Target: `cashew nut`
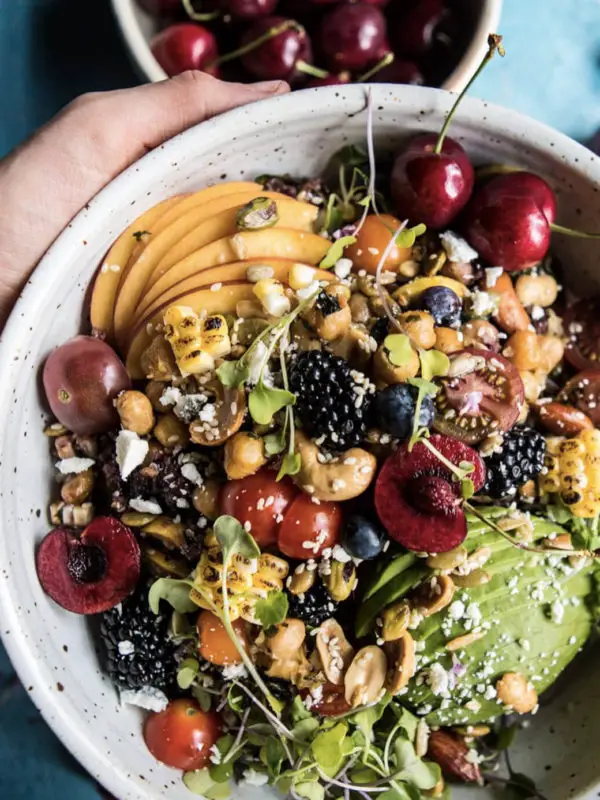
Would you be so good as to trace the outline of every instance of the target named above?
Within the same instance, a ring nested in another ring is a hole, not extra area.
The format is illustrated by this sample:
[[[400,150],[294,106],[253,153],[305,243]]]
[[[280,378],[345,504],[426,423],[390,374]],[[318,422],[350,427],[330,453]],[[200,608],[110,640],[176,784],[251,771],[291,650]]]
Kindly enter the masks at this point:
[[[412,636],[407,630],[401,638],[388,642],[384,646],[384,651],[387,658],[388,667],[385,682],[385,688],[388,693],[393,696],[398,694],[408,683],[415,673],[415,644]]]
[[[322,464],[318,459],[320,452],[318,446],[304,435],[300,430],[295,433],[295,448],[301,459],[301,469],[293,479],[299,487],[312,496],[324,501],[345,501],[361,495],[373,480],[377,464],[375,457],[370,453],[360,448],[351,448],[332,460]]]
[[[413,348],[409,361],[401,366],[398,366],[392,363],[389,357],[389,353],[384,344],[382,344],[375,353],[373,360],[373,366],[375,378],[387,384],[396,384],[405,382],[409,379],[416,376],[420,367],[420,360],[417,352]]]
[[[385,684],[387,669],[387,661],[384,651],[375,645],[371,645],[363,648],[357,653],[349,666],[344,678],[345,696],[346,701],[354,708],[376,702]]]
[[[300,619],[288,618],[271,632],[261,631],[255,643],[261,652],[265,654],[268,664],[268,668],[266,674],[270,677],[278,678],[294,682],[303,677],[310,671],[310,664],[306,656],[305,647],[306,629],[304,623]]]
[[[530,685],[522,674],[518,673],[506,673],[502,677],[496,684],[496,689],[498,700],[504,705],[509,707],[517,713],[522,714],[531,712],[536,706],[538,702],[538,697],[534,688]]]
[[[329,619],[322,623],[316,636],[316,647],[319,654],[322,666],[328,681],[337,685],[341,683],[341,679],[353,660],[355,652],[353,647],[349,644],[341,627],[335,619]]]

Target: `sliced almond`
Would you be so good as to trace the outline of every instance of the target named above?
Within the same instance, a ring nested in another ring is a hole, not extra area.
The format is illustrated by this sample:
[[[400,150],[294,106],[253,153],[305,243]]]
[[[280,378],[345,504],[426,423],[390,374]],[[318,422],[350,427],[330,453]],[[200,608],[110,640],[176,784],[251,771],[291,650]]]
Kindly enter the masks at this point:
[[[341,684],[343,676],[353,660],[355,652],[353,647],[349,644],[341,627],[335,619],[329,619],[322,623],[316,636],[316,647],[319,654],[323,670],[328,680],[334,684]]]
[[[459,650],[464,649],[485,636],[484,632],[480,631],[478,632],[474,632],[457,637],[446,643],[446,649],[452,652]]]
[[[384,651],[375,645],[365,647],[358,651],[351,663],[344,678],[345,696],[346,701],[354,708],[375,702],[379,697],[384,686],[387,670],[387,661]]]

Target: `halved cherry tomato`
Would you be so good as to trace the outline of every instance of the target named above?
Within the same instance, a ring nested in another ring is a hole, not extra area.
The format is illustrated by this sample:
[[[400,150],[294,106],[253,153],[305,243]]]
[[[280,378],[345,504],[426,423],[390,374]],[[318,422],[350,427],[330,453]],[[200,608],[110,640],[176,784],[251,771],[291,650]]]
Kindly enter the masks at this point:
[[[582,299],[567,308],[564,319],[564,331],[570,337],[565,349],[565,358],[576,370],[586,370],[600,366],[600,298]]]
[[[339,503],[322,501],[318,504],[313,502],[308,494],[300,494],[292,503],[285,515],[279,531],[278,542],[279,551],[290,558],[306,560],[320,556],[325,549],[331,547],[338,542],[342,521],[342,513]]]
[[[439,432],[471,445],[478,443],[495,430],[509,430],[518,419],[524,400],[524,386],[518,371],[508,360],[493,351],[468,348],[451,354],[451,369],[459,374],[441,379],[441,388],[436,398],[436,409],[434,428]]]
[[[297,488],[287,477],[277,483],[275,471],[263,469],[255,474],[239,480],[228,481],[223,487],[220,502],[221,513],[233,516],[243,524],[249,523],[251,534],[261,548],[269,547],[277,542],[277,536],[281,517],[298,493]]]
[[[342,685],[337,685],[330,683],[323,684],[323,691],[321,699],[311,705],[311,712],[316,713],[322,716],[331,717],[339,716],[348,713],[351,709],[351,705],[345,700],[345,687]],[[308,690],[304,690],[300,693],[303,699],[308,695]]]
[[[399,229],[401,221],[389,214],[378,215],[373,214],[367,216],[363,225],[356,237],[357,241],[345,250],[345,255],[352,260],[356,268],[366,269],[370,274],[375,274],[379,262],[395,231]],[[382,269],[389,271],[396,271],[399,265],[411,258],[411,248],[393,246],[386,259]]]
[[[201,769],[209,763],[210,749],[221,735],[221,721],[219,716],[211,711],[205,713],[195,701],[188,699],[178,699],[169,703],[166,709],[160,712],[149,714],[144,725],[144,740],[149,750],[156,759],[170,767],[186,771]]]
[[[241,657],[233,641],[219,618],[209,610],[202,610],[197,619],[197,627],[199,638],[198,650],[201,657],[210,662],[219,666],[238,664],[242,661]],[[248,648],[247,629],[246,624],[241,618],[232,623],[234,630],[246,649]]]
[[[600,426],[600,366],[582,371],[569,380],[558,396],[558,401],[574,406],[588,416],[595,426]]]

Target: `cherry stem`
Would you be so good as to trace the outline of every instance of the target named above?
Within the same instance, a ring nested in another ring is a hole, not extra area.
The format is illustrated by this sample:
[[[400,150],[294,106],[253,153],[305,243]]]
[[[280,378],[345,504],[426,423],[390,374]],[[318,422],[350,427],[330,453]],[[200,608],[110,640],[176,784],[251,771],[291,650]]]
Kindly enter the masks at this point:
[[[579,231],[553,223],[550,223],[550,228],[552,232],[557,233],[575,238],[592,239],[600,239],[600,233],[595,233]]]
[[[227,62],[237,59],[253,51],[262,45],[289,29],[293,29],[302,34],[305,30],[298,23],[293,20],[287,20],[277,26],[270,28],[263,34],[253,41],[235,50],[216,59],[207,66],[207,68],[220,65]],[[324,77],[320,75],[316,77]]]
[[[525,171],[524,168],[507,164],[489,164],[476,169],[476,180],[481,180],[495,177],[501,175],[512,174],[512,173]]]
[[[488,50],[481,63],[463,90],[461,91],[446,118],[433,151],[436,155],[440,153],[450,124],[463,98],[468,92],[478,77],[493,57],[496,51],[503,57],[505,53],[502,43],[502,36],[495,34],[490,34],[488,38]]]
[[[304,74],[309,75],[313,77],[321,79],[327,78],[331,75],[327,71],[301,60],[300,60],[295,63],[295,69]]]
[[[395,54],[390,51],[376,64],[369,70],[357,78],[357,82],[362,83],[371,79],[377,72],[393,63],[395,59]]]
[[[182,4],[185,11],[189,18],[195,21],[204,22],[214,20],[220,16],[220,12],[217,10],[210,12],[200,12],[196,11],[193,4],[193,0],[182,0]]]

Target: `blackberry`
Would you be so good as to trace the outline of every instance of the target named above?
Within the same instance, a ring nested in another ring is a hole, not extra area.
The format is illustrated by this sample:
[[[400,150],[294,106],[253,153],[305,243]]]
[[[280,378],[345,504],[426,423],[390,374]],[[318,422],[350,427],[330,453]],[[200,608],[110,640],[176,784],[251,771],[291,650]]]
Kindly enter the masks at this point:
[[[323,436],[323,445],[334,450],[344,450],[362,443],[366,430],[366,419],[373,389],[365,376],[352,370],[344,359],[324,351],[309,351],[299,355],[293,365],[290,376],[290,387],[296,396],[296,412],[309,436],[316,438]]]
[[[487,470],[487,478],[482,493],[494,499],[509,499],[513,498],[519,487],[540,473],[543,466],[546,447],[546,442],[542,434],[532,428],[523,426],[515,428],[505,434],[501,451],[485,459]]]
[[[326,620],[336,615],[338,604],[332,600],[322,582],[317,578],[312,588],[303,595],[299,596],[289,593],[289,602],[288,617],[300,619],[308,625],[312,627],[317,627]]]
[[[175,648],[168,638],[169,617],[164,614],[154,615],[148,605],[148,598],[146,587],[142,587],[118,606],[103,614],[100,626],[100,635],[106,649],[106,666],[109,676],[118,687],[135,690],[147,686],[165,691],[172,686],[176,669],[174,656]]]

